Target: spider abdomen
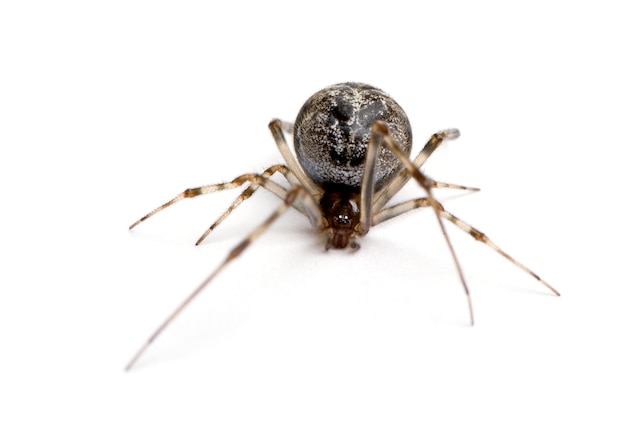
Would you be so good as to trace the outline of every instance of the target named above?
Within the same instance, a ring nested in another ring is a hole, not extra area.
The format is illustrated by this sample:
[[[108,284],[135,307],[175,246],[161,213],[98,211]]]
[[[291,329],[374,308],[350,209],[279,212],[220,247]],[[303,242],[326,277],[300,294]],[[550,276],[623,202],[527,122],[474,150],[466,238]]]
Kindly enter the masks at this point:
[[[296,119],[294,126],[294,147],[300,164],[308,176],[317,184],[324,188],[342,188],[359,190],[362,182],[364,164],[372,126],[378,120],[386,123],[392,136],[404,152],[410,154],[412,143],[411,130],[409,120],[400,105],[382,90],[360,83],[340,83],[318,91],[305,102]],[[402,169],[402,162],[383,144],[376,166],[375,189],[380,189]]]

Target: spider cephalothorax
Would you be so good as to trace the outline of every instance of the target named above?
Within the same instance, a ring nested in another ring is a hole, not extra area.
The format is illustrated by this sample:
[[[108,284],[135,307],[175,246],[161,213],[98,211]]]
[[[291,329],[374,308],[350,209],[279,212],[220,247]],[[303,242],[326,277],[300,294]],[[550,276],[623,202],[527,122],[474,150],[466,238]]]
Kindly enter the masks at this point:
[[[320,208],[328,226],[324,229],[327,233],[327,241],[326,248],[334,248],[341,249],[345,248],[349,245],[354,248],[359,247],[353,238],[360,234],[358,228],[360,217],[360,212],[358,204],[358,194],[345,191],[328,191],[323,194],[320,200]]]

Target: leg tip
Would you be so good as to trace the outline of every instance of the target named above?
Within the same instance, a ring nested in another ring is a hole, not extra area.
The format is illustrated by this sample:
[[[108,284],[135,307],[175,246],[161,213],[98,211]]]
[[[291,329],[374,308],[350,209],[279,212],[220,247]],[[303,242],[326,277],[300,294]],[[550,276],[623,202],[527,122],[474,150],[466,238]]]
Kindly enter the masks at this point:
[[[449,128],[451,129],[444,130],[443,132],[446,139],[451,140],[456,139],[460,137],[460,132],[458,129],[454,128]]]

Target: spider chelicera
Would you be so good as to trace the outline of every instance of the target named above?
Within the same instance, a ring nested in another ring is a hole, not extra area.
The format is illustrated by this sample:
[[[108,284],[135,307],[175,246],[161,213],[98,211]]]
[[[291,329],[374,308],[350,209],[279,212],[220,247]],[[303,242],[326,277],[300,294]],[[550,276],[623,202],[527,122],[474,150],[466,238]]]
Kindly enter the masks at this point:
[[[432,188],[451,188],[476,191],[478,189],[434,181],[422,173],[420,168],[443,141],[459,138],[460,132],[456,129],[443,130],[433,135],[413,161],[409,157],[412,145],[412,135],[409,120],[397,102],[380,89],[361,83],[340,83],[321,90],[309,98],[302,107],[293,124],[276,120],[270,121],[269,128],[285,163],[272,166],[260,174],[244,174],[229,182],[188,189],[132,224],[130,229],[164,209],[182,200],[217,191],[249,185],[198,240],[196,244],[200,243],[240,204],[253,195],[260,186],[281,198],[282,202],[270,216],[236,246],[230,252],[224,260],[166,319],[149,338],[127,365],[126,370],[130,369],[150,345],[175,318],[212,280],[229,263],[238,256],[277,219],[291,206],[307,216],[315,230],[326,234],[326,249],[358,248],[357,239],[365,236],[371,227],[411,210],[423,207],[432,208],[452,256],[467,299],[470,323],[475,324],[470,295],[457,258],[442,221],[446,219],[465,232],[494,250],[543,284],[555,294],[560,295],[554,288],[525,266],[503,251],[484,234],[447,211],[433,196]],[[392,205],[387,204],[412,177],[424,190],[427,196]],[[272,180],[273,174],[282,174],[288,183],[286,187]],[[293,134],[295,158],[286,140],[285,133]]]

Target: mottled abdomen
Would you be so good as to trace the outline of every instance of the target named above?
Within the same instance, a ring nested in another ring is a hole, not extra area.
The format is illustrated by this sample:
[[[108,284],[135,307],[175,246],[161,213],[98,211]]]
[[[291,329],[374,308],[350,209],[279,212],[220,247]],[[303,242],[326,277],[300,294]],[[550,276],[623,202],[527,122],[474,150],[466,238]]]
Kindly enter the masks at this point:
[[[388,125],[390,132],[402,150],[409,154],[411,149],[412,141],[410,123],[404,111],[391,97],[381,90],[364,84],[352,83],[341,83],[324,89],[316,93],[305,102],[296,119],[294,127],[294,146],[299,161],[307,175],[315,182],[325,188],[344,188],[358,190],[361,185],[367,147],[369,142],[372,124],[377,121],[383,121]],[[402,169],[402,164],[390,150],[383,145],[377,163],[375,182],[375,189],[378,190]]]

